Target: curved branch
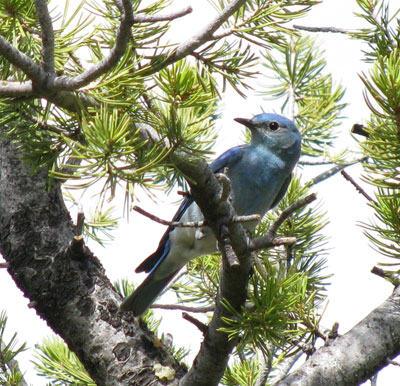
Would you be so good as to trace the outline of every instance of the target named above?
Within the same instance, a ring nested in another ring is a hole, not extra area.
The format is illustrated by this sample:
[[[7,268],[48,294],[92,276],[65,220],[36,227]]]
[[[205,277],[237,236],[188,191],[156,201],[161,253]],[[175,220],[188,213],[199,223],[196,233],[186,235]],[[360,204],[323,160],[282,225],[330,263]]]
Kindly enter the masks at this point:
[[[319,349],[299,368],[279,382],[273,385],[278,386],[287,386],[295,384],[299,386],[320,385],[358,385],[364,382],[389,363],[389,360],[400,354],[400,312],[400,290],[398,286],[392,295],[351,330],[344,335],[337,338],[326,346]]]
[[[124,12],[122,14],[122,20],[118,29],[117,35],[114,47],[110,51],[109,55],[98,63],[79,75],[71,78],[67,77],[56,77],[50,87],[52,90],[75,90],[88,84],[105,73],[118,63],[118,62],[124,54],[130,38],[130,29],[134,22],[134,18],[132,8],[132,4],[130,0],[122,0]]]

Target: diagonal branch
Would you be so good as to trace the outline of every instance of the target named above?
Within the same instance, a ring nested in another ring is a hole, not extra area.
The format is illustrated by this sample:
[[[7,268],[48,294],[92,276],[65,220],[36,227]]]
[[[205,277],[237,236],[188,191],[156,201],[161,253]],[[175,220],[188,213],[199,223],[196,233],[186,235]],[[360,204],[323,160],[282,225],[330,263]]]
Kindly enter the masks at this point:
[[[109,55],[98,63],[79,75],[71,78],[67,77],[59,77],[55,78],[53,84],[51,85],[54,90],[75,90],[88,84],[105,73],[118,63],[118,62],[124,54],[130,38],[130,29],[134,22],[134,18],[132,8],[132,4],[130,0],[122,0],[123,7],[122,20],[119,26],[114,47],[110,51]]]
[[[301,366],[282,380],[274,384],[274,386],[283,386],[296,385],[300,386],[313,385],[359,385],[371,377],[388,364],[389,360],[400,354],[400,315],[398,311],[400,307],[400,289],[398,286],[391,296],[348,332],[332,341],[327,345],[319,349]]]
[[[185,42],[179,45],[175,51],[174,55],[170,56],[170,60],[176,61],[183,58],[203,44],[213,38],[213,33],[231,16],[240,8],[246,3],[246,0],[232,0],[230,4],[196,35],[194,35]]]
[[[54,51],[54,34],[52,21],[49,12],[46,0],[35,0],[35,5],[39,21],[41,27],[42,37],[42,48],[43,68],[45,72],[54,76],[55,72]]]
[[[191,6],[188,6],[178,11],[163,15],[143,15],[135,14],[134,17],[134,22],[137,23],[156,22],[165,21],[169,21],[188,15],[186,14],[190,14],[193,10]]]
[[[230,4],[201,30],[196,34],[192,36],[173,50],[173,52],[163,61],[157,66],[153,66],[145,71],[143,72],[147,75],[150,75],[171,64],[187,56],[199,47],[210,40],[214,40],[214,32],[218,30],[224,22],[245,4],[247,0],[232,0]]]
[[[290,217],[295,211],[309,204],[317,198],[314,192],[304,198],[297,201],[292,204],[287,208],[283,210],[279,217],[273,222],[265,236],[252,239],[249,243],[249,251],[255,251],[264,248],[268,248],[277,245],[277,241],[281,238],[276,238],[276,234],[278,229],[286,219]],[[288,242],[293,244],[292,239]]]
[[[45,74],[41,67],[25,54],[21,52],[2,37],[0,35],[0,54],[13,65],[18,68],[26,74],[30,79],[39,84],[45,79]]]

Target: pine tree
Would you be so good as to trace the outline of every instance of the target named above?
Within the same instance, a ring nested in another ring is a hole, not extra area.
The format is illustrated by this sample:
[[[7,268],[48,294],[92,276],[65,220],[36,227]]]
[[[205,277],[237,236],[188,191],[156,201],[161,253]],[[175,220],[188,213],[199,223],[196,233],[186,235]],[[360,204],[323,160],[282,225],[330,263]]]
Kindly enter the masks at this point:
[[[68,4],[59,16],[45,0],[7,0],[0,3],[0,115],[1,139],[0,214],[0,248],[10,274],[41,317],[61,338],[48,339],[37,347],[35,363],[38,373],[51,379],[51,384],[107,385],[156,384],[222,385],[306,384],[357,384],[371,377],[400,352],[398,318],[394,311],[399,300],[397,292],[348,334],[338,338],[337,326],[327,329],[319,325],[330,274],[325,268],[328,251],[324,227],[329,220],[321,203],[314,200],[313,187],[349,165],[362,161],[365,181],[376,187],[376,197],[368,199],[377,216],[377,222],[365,225],[366,236],[384,257],[399,259],[399,197],[398,178],[400,127],[399,24],[384,0],[358,0],[360,15],[371,27],[346,33],[369,44],[364,57],[374,65],[370,73],[362,75],[371,116],[366,125],[354,125],[363,154],[335,153],[334,142],[342,118],[344,89],[325,68],[326,60],[316,40],[291,28],[288,22],[302,16],[319,1],[212,0],[217,15],[183,42],[170,42],[167,34],[174,21],[192,12],[190,7],[169,14],[166,1],[145,2],[122,0]],[[118,310],[121,298],[133,289],[125,280],[111,285],[100,263],[85,245],[88,238],[104,244],[118,223],[106,203],[124,191],[126,212],[137,203],[137,191],[170,190],[177,186],[191,192],[218,240],[221,253],[192,260],[172,284],[179,303],[163,307],[203,313],[203,317],[185,316],[204,333],[204,341],[193,365],[183,363],[187,350],[169,345],[167,336],[160,336],[152,309],[140,320]],[[249,241],[240,224],[229,220],[221,227],[221,219],[230,219],[235,215],[228,201],[220,200],[222,186],[207,165],[216,136],[215,125],[220,113],[220,102],[227,88],[245,96],[260,70],[269,77],[259,96],[281,100],[281,112],[296,122],[303,135],[302,159],[286,195],[276,209],[266,215]],[[77,219],[72,222],[65,203],[86,191],[99,193],[91,219],[79,207]],[[14,351],[9,344],[0,359],[7,385],[22,384],[20,372],[5,365],[23,348]],[[303,169],[326,164],[329,170],[308,181],[302,175]],[[374,270],[397,287],[398,271],[384,267]],[[299,371],[290,372],[291,366],[303,356],[309,358]],[[344,356],[350,344],[354,349],[351,360]],[[319,341],[326,344],[317,350]]]

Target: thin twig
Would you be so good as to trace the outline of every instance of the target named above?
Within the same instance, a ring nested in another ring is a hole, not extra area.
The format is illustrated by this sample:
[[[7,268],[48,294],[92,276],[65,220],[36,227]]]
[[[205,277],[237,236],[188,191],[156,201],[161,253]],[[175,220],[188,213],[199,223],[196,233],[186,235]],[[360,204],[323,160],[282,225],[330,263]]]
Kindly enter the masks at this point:
[[[34,80],[41,85],[45,78],[45,74],[41,67],[37,64],[29,57],[25,54],[21,52],[2,37],[0,35],[0,54],[8,61],[27,75],[29,79]],[[13,88],[15,91],[15,83]],[[26,84],[23,85],[26,87]]]
[[[185,312],[183,312],[182,315],[183,318],[191,323],[197,327],[202,333],[204,336],[207,332],[207,328],[208,329],[207,325],[190,315]]]
[[[0,269],[5,269],[9,268],[9,263],[7,262],[0,262]]]
[[[297,25],[293,25],[293,28],[310,32],[326,32],[335,33],[348,34],[352,31],[348,30],[335,27],[313,27]]]
[[[316,194],[312,193],[304,198],[295,202],[283,211],[280,215],[273,223],[270,227],[266,235],[261,237],[255,238],[250,241],[248,246],[250,251],[255,251],[261,249],[268,248],[277,245],[276,241],[280,239],[280,241],[288,241],[288,244],[292,244],[297,239],[293,238],[289,238],[282,240],[282,238],[276,238],[275,236],[278,229],[286,219],[292,215],[295,211],[307,205],[312,202],[316,199]],[[280,243],[285,245],[286,243]]]
[[[198,313],[203,313],[210,312],[214,310],[214,306],[202,307],[195,307],[187,306],[176,304],[155,304],[151,305],[151,309],[152,308],[168,310],[178,310],[187,312]]]
[[[324,172],[311,179],[310,183],[311,185],[315,185],[331,177],[339,172],[348,166],[350,165],[335,165],[335,166]]]
[[[364,162],[368,157],[362,157],[344,165],[336,165],[333,167],[311,179],[309,182],[310,185],[315,185],[329,178],[344,169],[350,166],[360,162]]]
[[[199,228],[207,225],[205,220],[194,222],[180,222],[168,221],[160,218],[156,216],[137,206],[135,206],[131,209],[149,218],[154,221],[163,225],[175,227],[192,227]],[[234,216],[231,222],[238,223],[256,221],[260,221],[260,217],[257,213],[253,215],[243,216]]]
[[[303,159],[299,159],[301,160],[297,163],[300,165],[314,166],[329,165],[336,163],[333,161],[328,160],[326,161],[307,161]]]
[[[77,222],[75,228],[75,236],[81,236],[83,231],[85,217],[83,212],[81,211],[79,211],[77,215]]]
[[[317,198],[315,193],[311,193],[311,194],[302,199],[299,200],[290,205],[289,207],[282,211],[280,215],[274,222],[270,227],[268,231],[269,234],[275,235],[278,229],[286,219],[292,215],[295,211],[307,205],[316,200],[316,198]]]
[[[49,12],[46,0],[35,0],[35,4],[36,10],[41,28],[42,40],[42,48],[43,68],[46,73],[54,76],[55,72],[54,51],[54,34],[52,21]]]
[[[363,195],[367,200],[376,204],[377,206],[377,202],[369,196],[361,186],[354,181],[354,180],[346,171],[342,170],[341,173],[345,179],[351,183],[356,189],[359,193]]]
[[[238,267],[240,267],[240,262],[233,248],[228,227],[226,225],[222,225],[220,228],[220,233],[222,241],[219,245],[219,249],[221,250],[223,258],[224,257],[225,257],[228,263],[231,268]]]
[[[246,0],[233,0],[201,30],[196,34],[192,36],[175,48],[167,58],[157,66],[154,65],[150,67],[144,72],[146,75],[150,75],[169,65],[178,61],[194,52],[199,47],[211,40],[213,40],[213,35],[229,17],[233,15],[237,10],[245,4]]]
[[[175,12],[163,15],[147,15],[135,14],[134,17],[134,22],[137,23],[155,22],[164,21],[170,21],[187,15],[188,14],[192,13],[193,10],[191,6],[187,6],[187,7]]]

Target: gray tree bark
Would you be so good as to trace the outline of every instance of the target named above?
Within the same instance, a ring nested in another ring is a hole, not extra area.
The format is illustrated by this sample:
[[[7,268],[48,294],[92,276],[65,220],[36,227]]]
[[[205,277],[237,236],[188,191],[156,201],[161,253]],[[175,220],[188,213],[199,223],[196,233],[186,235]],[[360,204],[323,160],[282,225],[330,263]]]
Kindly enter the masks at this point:
[[[160,344],[144,324],[130,316],[129,313],[121,314],[119,308],[120,298],[104,273],[102,265],[83,244],[75,241],[70,217],[65,207],[58,181],[52,181],[51,188],[46,190],[47,175],[46,170],[37,175],[31,175],[28,166],[21,161],[16,146],[8,140],[0,139],[0,250],[9,265],[8,271],[17,285],[30,300],[38,315],[43,318],[54,331],[61,336],[84,364],[93,380],[100,386],[143,384],[162,384],[155,374],[154,364],[159,364],[170,367],[175,375],[169,384],[176,384],[186,371]]]

